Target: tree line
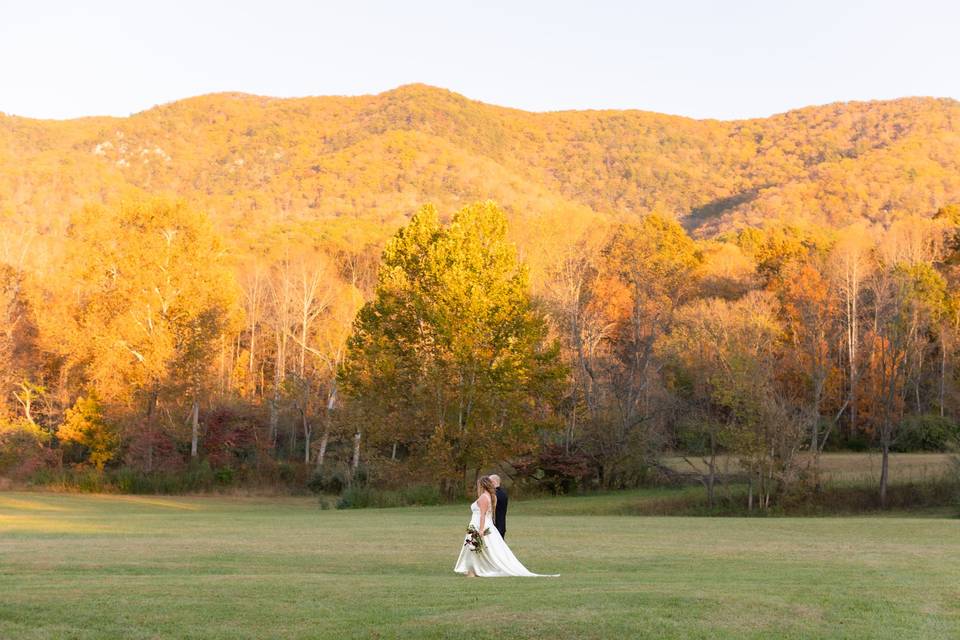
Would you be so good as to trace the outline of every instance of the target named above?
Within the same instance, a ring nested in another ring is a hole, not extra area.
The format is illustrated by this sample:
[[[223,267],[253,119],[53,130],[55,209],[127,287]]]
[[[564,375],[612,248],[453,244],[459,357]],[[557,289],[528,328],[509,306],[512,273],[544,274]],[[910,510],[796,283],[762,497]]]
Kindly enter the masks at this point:
[[[595,225],[565,245],[557,243],[533,276],[512,240],[505,212],[489,201],[447,215],[424,206],[385,245],[309,223],[278,227],[247,248],[228,247],[206,215],[177,200],[131,196],[112,206],[89,206],[72,218],[56,258],[31,262],[29,245],[9,250],[0,277],[0,386],[0,474],[25,479],[63,468],[181,474],[203,465],[225,481],[311,481],[327,491],[360,481],[387,486],[428,481],[454,494],[469,476],[493,465],[565,486],[631,487],[670,472],[659,460],[676,451],[691,463],[713,502],[722,454],[737,458],[753,507],[766,509],[789,491],[819,487],[819,455],[830,446],[871,446],[882,454],[880,500],[886,500],[889,451],[909,440],[936,447],[957,428],[958,370],[954,362],[960,322],[954,287],[960,258],[960,209],[945,206],[930,217],[907,217],[886,227],[861,224],[840,228],[781,225],[742,228],[709,240],[695,240],[674,220],[661,214]]]

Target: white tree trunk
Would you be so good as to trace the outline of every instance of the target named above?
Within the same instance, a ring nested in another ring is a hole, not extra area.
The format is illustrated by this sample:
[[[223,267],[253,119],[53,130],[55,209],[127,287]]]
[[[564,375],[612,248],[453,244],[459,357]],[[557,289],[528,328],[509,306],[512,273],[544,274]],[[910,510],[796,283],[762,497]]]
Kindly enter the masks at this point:
[[[361,432],[358,428],[354,436],[354,442],[353,455],[351,465],[351,477],[355,476],[358,467],[360,455]]]
[[[195,395],[193,402],[191,414],[191,458],[197,458],[198,454],[199,419],[199,398]]]
[[[324,422],[324,428],[316,461],[316,466],[320,469],[323,465],[332,424],[333,411],[336,403],[337,393],[336,381],[334,380],[328,397],[327,410]]]
[[[317,468],[322,468],[323,465],[328,442],[328,438],[329,434],[328,430],[325,430],[322,436],[316,460],[316,464]]]

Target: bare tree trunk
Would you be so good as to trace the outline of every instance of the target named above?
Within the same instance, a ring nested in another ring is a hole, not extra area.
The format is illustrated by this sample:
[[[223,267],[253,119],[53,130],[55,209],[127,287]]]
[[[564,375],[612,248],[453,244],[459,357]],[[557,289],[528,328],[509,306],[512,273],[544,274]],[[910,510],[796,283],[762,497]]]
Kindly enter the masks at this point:
[[[919,415],[923,413],[922,408],[922,404],[920,396],[920,384],[923,371],[923,352],[921,348],[918,357],[918,368],[914,382],[915,398],[915,405],[917,414]]]
[[[302,314],[300,344],[299,369],[299,374],[302,379],[305,378],[306,348],[307,348],[308,330],[307,309],[305,308]]]
[[[251,375],[255,373],[255,360],[256,338],[256,318],[252,315],[250,322],[250,348],[248,362],[248,369]]]
[[[304,438],[304,460],[305,464],[309,464],[310,460],[310,450],[312,430],[306,415],[305,409],[302,413],[302,419]]]
[[[945,417],[945,412],[944,406],[945,400],[945,381],[946,359],[946,346],[941,338],[940,344],[941,352],[940,385],[939,386],[939,413],[940,417]]]
[[[715,505],[715,490],[716,468],[716,445],[713,433],[711,433],[709,438],[710,442],[710,455],[708,467],[708,484],[707,489],[708,507],[712,509]]]
[[[316,462],[318,468],[322,467],[324,463],[324,459],[328,443],[329,435],[331,430],[333,417],[333,411],[336,403],[337,391],[335,380],[328,396],[327,409],[324,424],[324,432],[323,432]]]
[[[259,268],[255,268],[253,288],[250,297],[250,304],[251,308],[249,329],[250,333],[250,347],[248,367],[251,374],[254,374],[255,370],[256,356],[256,331],[259,318],[260,299],[261,275]]]
[[[283,354],[282,341],[279,332],[277,336],[277,351],[274,372],[273,397],[270,403],[270,414],[269,418],[271,447],[276,448],[278,435],[280,394],[280,386],[283,376]]]
[[[199,419],[199,398],[197,394],[195,394],[192,407],[191,416],[191,458],[193,459],[197,458],[198,454]]]
[[[301,406],[302,426],[304,437],[304,460],[305,464],[309,464],[310,460],[310,450],[313,426],[309,421],[308,415],[310,388],[305,379],[301,378],[301,383],[303,386],[303,393],[301,401]]]
[[[883,434],[881,438],[882,459],[881,466],[880,489],[880,504],[882,508],[886,508],[887,504],[887,493],[889,469],[889,438],[888,434]]]
[[[329,431],[325,428],[324,432],[321,438],[320,444],[316,460],[316,467],[319,469],[323,467],[325,455],[328,443]]]
[[[25,384],[21,384],[23,391],[22,396],[21,394],[13,393],[13,395],[20,403],[23,409],[25,419],[32,425],[36,425],[32,413],[33,390]]]
[[[857,423],[858,359],[859,327],[859,315],[858,302],[860,291],[860,279],[859,266],[855,261],[852,265],[848,264],[846,268],[846,304],[847,326],[847,348],[849,360],[849,385],[850,417],[849,432],[851,436],[855,433]]]
[[[159,389],[159,384],[155,382],[148,401],[146,424],[149,440],[147,456],[147,472],[151,472],[153,469],[154,445],[154,431],[153,418],[155,411],[155,407],[158,399]]]
[[[850,376],[849,380],[850,388],[850,430],[851,436],[855,432],[857,425],[857,392],[858,376],[856,358],[856,351],[857,347],[856,342],[856,336],[852,334],[850,344]]]
[[[269,438],[271,447],[275,449],[277,444],[279,417],[279,387],[275,385],[273,396],[269,403],[270,412],[269,419]]]
[[[814,396],[811,411],[811,449],[813,456],[814,487],[819,491],[820,487],[820,453],[825,444],[830,431],[828,428],[821,439],[819,430],[820,426],[822,399],[827,376],[826,365],[818,367],[814,387]]]
[[[359,463],[360,455],[361,432],[358,428],[354,435],[354,439],[353,454],[351,464],[351,480],[355,477]]]
[[[811,450],[813,454],[813,465],[817,474],[819,474],[820,451],[819,430],[820,416],[819,407],[820,403],[819,398],[814,402],[815,407],[811,412],[810,422],[811,420]]]
[[[220,358],[218,380],[218,389],[219,397],[223,396],[225,388],[226,357],[225,352],[225,334],[220,334]]]
[[[289,436],[288,457],[293,458],[296,453],[296,443],[297,435],[295,421],[290,421]]]

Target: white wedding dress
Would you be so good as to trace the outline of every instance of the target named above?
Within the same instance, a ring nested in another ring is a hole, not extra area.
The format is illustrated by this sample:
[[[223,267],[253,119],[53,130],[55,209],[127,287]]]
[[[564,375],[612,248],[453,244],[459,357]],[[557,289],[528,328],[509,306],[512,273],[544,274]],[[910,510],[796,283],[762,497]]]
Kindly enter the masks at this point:
[[[481,577],[506,577],[510,576],[527,577],[559,577],[559,574],[549,575],[535,574],[529,571],[519,562],[505,542],[497,529],[488,514],[484,524],[490,531],[484,538],[484,547],[481,553],[474,552],[466,545],[462,546],[454,571],[466,575],[471,569],[475,575]],[[474,501],[471,505],[471,517],[470,524],[479,531],[481,514],[478,502]],[[465,542],[468,536],[464,537]]]

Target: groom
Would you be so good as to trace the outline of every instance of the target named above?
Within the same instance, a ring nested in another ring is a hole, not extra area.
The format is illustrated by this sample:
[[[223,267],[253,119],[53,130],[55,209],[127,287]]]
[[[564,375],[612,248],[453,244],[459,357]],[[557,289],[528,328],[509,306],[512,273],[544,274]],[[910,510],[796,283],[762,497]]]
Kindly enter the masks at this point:
[[[500,476],[492,473],[489,477],[495,487],[496,498],[495,521],[495,526],[501,535],[505,540],[506,532],[506,515],[508,504],[508,496],[505,490],[501,486],[501,481]]]

